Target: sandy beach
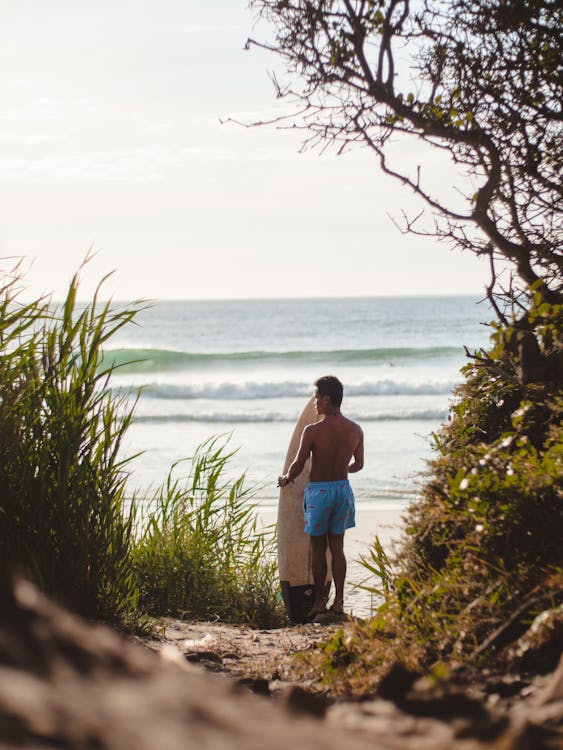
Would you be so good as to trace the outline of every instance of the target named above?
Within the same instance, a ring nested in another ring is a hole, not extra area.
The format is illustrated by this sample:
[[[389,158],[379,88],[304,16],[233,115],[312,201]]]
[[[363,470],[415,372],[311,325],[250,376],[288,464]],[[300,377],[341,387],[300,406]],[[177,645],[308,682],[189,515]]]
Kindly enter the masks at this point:
[[[369,573],[358,561],[360,556],[369,554],[369,548],[377,534],[386,552],[390,554],[394,544],[401,535],[403,509],[392,510],[388,509],[365,509],[358,503],[356,507],[356,526],[345,533],[345,551],[348,562],[345,608],[352,615],[363,618],[369,617],[377,602],[377,597],[362,589],[358,588],[353,584],[365,583],[371,585],[368,579]],[[264,524],[268,526],[276,522],[277,511],[269,508],[259,511]]]

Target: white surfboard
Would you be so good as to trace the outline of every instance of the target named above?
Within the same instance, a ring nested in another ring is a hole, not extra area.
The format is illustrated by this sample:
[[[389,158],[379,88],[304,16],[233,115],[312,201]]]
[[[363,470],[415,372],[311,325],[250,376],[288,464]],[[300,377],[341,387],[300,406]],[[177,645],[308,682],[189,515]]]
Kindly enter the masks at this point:
[[[309,621],[309,613],[314,602],[314,588],[311,567],[311,550],[310,537],[304,532],[304,520],[303,499],[305,486],[309,480],[310,468],[310,460],[307,460],[305,467],[294,483],[280,488],[278,510],[277,532],[278,538],[278,563],[281,589],[287,613],[292,622],[301,623]],[[313,396],[305,406],[295,426],[288,448],[283,470],[286,473],[297,452],[304,427],[318,420]],[[327,550],[327,580],[324,594],[328,598],[331,583],[330,568],[330,554]]]

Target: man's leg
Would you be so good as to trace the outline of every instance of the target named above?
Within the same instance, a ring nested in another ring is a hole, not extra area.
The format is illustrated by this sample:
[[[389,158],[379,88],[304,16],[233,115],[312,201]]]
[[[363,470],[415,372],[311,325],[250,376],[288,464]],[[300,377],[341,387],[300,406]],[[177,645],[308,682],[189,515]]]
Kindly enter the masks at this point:
[[[343,547],[344,541],[344,534],[334,534],[328,533],[328,541],[331,553],[332,561],[332,572],[335,588],[335,598],[331,610],[339,613],[343,613],[344,591],[344,584],[346,575],[347,565]]]
[[[326,582],[327,570],[326,552],[327,546],[327,534],[317,536],[310,536],[311,541],[312,559],[311,564],[313,577],[315,588],[315,600],[312,610],[313,615],[326,611],[326,601],[324,597],[324,590]]]

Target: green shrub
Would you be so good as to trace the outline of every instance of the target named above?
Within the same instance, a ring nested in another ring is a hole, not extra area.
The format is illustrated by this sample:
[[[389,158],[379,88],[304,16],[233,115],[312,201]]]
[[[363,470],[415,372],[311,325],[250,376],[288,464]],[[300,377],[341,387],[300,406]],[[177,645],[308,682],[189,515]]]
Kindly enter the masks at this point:
[[[204,619],[217,618],[230,622],[246,622],[258,627],[274,627],[284,620],[278,597],[278,584],[273,553],[273,534],[259,530],[254,506],[249,502],[252,493],[244,487],[244,475],[233,481],[225,479],[225,471],[233,454],[227,450],[227,440],[216,437],[202,443],[191,461],[188,478],[182,485],[174,476],[174,466],[167,480],[141,513],[139,537],[133,553],[134,564],[140,587],[140,606],[151,615],[165,615]]]
[[[143,613],[215,618],[267,627],[284,623],[273,553],[273,533],[261,531],[243,476],[228,483],[224,471],[232,454],[217,437],[203,444],[190,464],[187,485],[181,487],[172,470],[163,488],[148,502],[126,498],[125,487],[130,459],[119,458],[123,438],[132,420],[134,405],[127,395],[116,396],[109,387],[114,364],[103,358],[103,350],[111,336],[134,318],[135,308],[114,309],[96,298],[84,308],[76,304],[78,277],[73,279],[62,307],[53,309],[42,299],[24,305],[18,302],[19,277],[10,277],[0,291],[0,564],[18,569],[51,595],[86,616],[139,625]]]
[[[563,506],[561,502],[563,458],[561,419],[563,404],[558,378],[534,382],[522,382],[518,357],[508,344],[517,336],[513,329],[496,325],[492,352],[479,352],[463,370],[465,381],[456,393],[450,421],[435,437],[437,457],[431,462],[428,477],[423,487],[421,501],[410,509],[408,528],[410,538],[407,545],[410,575],[426,568],[440,570],[451,563],[462,548],[461,565],[473,555],[492,570],[510,572],[522,566],[533,572],[538,566],[561,565],[561,546],[558,542],[563,525]],[[561,322],[562,306],[541,303],[539,308],[532,306],[531,313],[547,359],[558,353],[558,341],[553,332],[556,318]]]
[[[540,388],[526,388],[526,397],[519,402],[508,420],[501,414],[497,434],[486,441],[467,441],[467,423],[459,417],[441,431],[439,456],[431,462],[429,478],[423,488],[421,501],[410,508],[407,517],[407,539],[404,543],[395,583],[398,605],[406,618],[424,609],[432,615],[419,630],[435,654],[465,656],[480,652],[479,645],[529,598],[531,604],[522,611],[521,631],[535,606],[537,612],[563,598],[561,574],[563,567],[561,536],[563,525],[563,435],[561,425],[562,399],[555,387],[546,385]],[[458,408],[473,417],[478,409],[490,425],[491,415],[482,405],[487,399],[487,367],[482,367],[460,388]]]

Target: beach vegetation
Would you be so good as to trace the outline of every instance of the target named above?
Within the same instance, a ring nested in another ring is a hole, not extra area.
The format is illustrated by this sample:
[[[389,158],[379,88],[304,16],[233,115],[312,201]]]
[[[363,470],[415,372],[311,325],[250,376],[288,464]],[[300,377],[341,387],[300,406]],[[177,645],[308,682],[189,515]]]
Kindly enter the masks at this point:
[[[246,487],[244,474],[231,480],[225,474],[234,451],[228,448],[228,436],[216,436],[201,444],[188,462],[187,479],[181,470],[179,479],[177,474],[184,462],[173,467],[166,481],[148,502],[141,515],[141,529],[133,551],[133,561],[140,592],[139,607],[152,614],[186,618],[219,619],[226,622],[242,622],[261,628],[280,626],[285,620],[278,592],[279,587],[275,554],[275,537],[273,529],[261,529],[252,499],[255,490]]]
[[[103,355],[111,336],[133,321],[140,304],[117,307],[99,300],[100,286],[89,304],[77,304],[79,276],[72,278],[65,300],[57,306],[44,299],[24,303],[19,300],[24,286],[17,269],[3,274],[4,281],[0,291],[0,564],[33,580],[40,588],[70,608],[90,618],[107,620],[130,627],[145,627],[149,617],[170,614],[200,619],[209,617],[267,627],[283,622],[272,550],[274,532],[258,528],[258,518],[243,476],[230,481],[224,474],[231,455],[224,440],[212,439],[200,447],[193,459],[174,467],[160,490],[153,497],[127,495],[127,480],[134,464],[134,456],[123,457],[124,437],[133,420],[137,394],[112,389],[111,378],[117,366]],[[174,476],[174,470],[186,468],[187,484]]]
[[[113,310],[94,296],[92,303],[81,308],[77,305],[78,276],[73,277],[63,304],[55,308],[42,299],[20,304],[21,278],[6,273],[0,296],[0,559],[38,583],[41,588],[75,610],[90,617],[117,618],[136,607],[137,588],[129,560],[133,524],[125,511],[126,462],[120,458],[120,447],[133,413],[124,396],[117,397],[107,388],[112,368],[100,367],[101,350],[106,341],[132,319],[135,310],[127,308]]]

